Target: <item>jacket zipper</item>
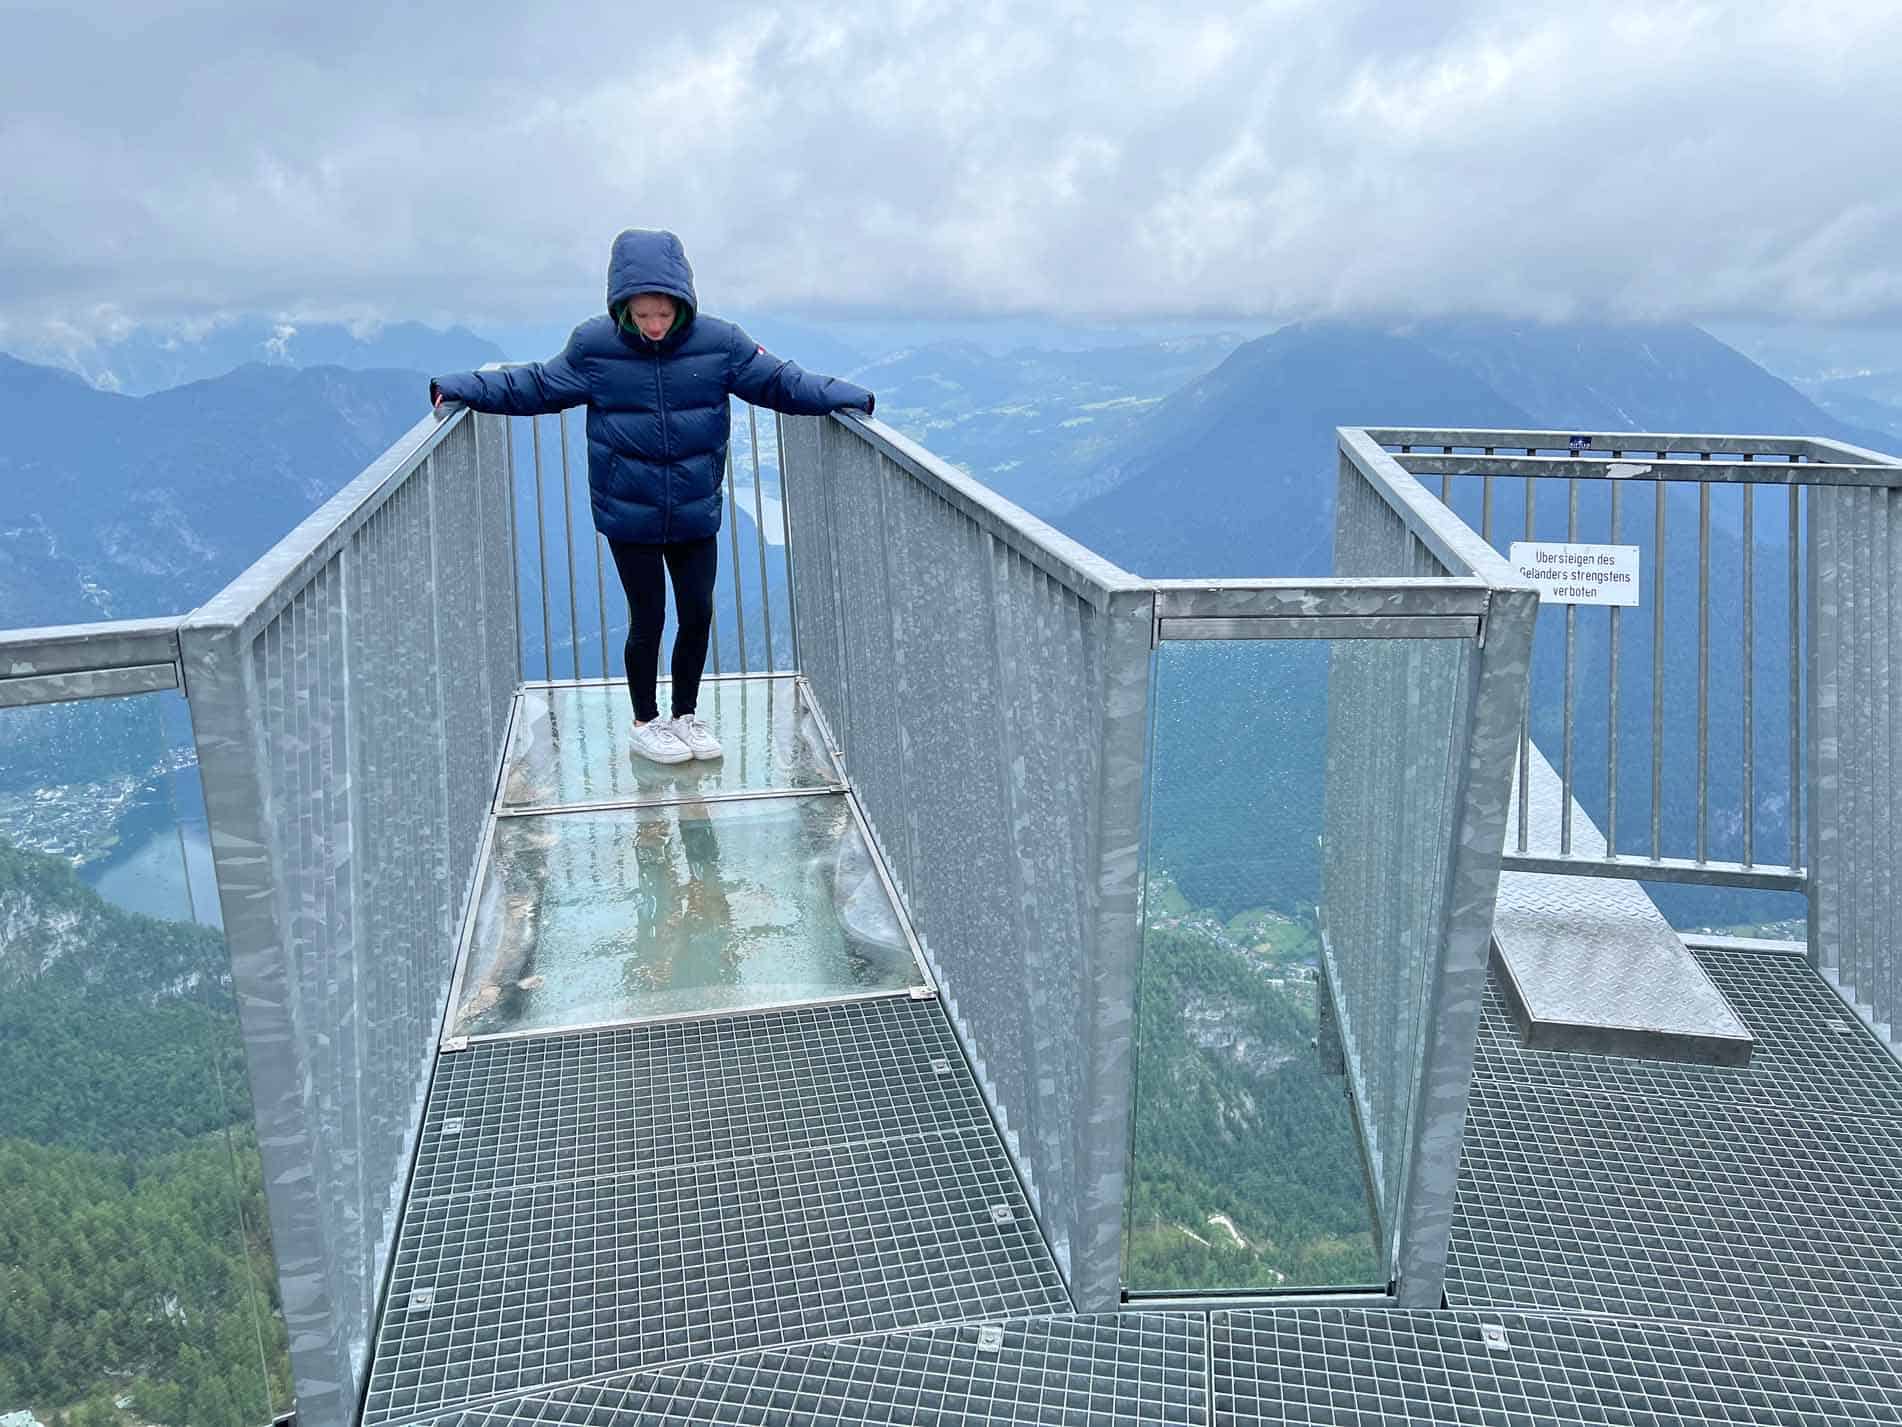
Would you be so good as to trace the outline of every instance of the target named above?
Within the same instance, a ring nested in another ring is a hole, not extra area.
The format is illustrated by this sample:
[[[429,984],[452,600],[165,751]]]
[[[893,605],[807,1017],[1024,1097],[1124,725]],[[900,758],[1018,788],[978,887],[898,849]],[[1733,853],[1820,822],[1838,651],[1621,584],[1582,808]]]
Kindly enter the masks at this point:
[[[654,369],[658,410],[663,441],[663,461],[665,469],[662,543],[667,543],[671,538],[671,520],[673,509],[673,490],[674,480],[671,458],[671,444],[667,423],[667,414],[661,370],[661,356],[657,350],[654,356]]]

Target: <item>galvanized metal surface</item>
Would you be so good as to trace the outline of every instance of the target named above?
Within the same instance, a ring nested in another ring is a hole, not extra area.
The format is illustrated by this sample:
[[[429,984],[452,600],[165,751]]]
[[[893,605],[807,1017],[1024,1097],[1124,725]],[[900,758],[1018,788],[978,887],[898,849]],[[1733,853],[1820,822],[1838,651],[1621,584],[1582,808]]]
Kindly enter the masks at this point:
[[[1378,618],[1483,616],[1487,608],[1489,587],[1483,579],[1435,575],[1428,577],[1353,577],[1280,580],[1203,582],[1172,580],[1154,582],[1157,619],[1260,618]]]
[[[1571,854],[1508,851],[1503,864],[1508,871],[1753,889],[1766,891],[1805,892],[1810,885],[1804,868],[1789,869],[1718,860],[1701,862],[1687,858],[1652,858],[1634,855],[1588,856],[1575,845]]]
[[[1511,1008],[1527,1046],[1732,1065],[1747,1064],[1755,1039],[1637,882],[1510,871],[1501,876],[1493,937],[1494,955]],[[1531,851],[1553,853],[1552,838],[1561,818],[1555,805],[1566,795],[1560,778],[1535,746],[1530,761]],[[1583,809],[1572,807],[1574,854],[1582,858],[1602,855],[1605,839]]]
[[[519,674],[501,421],[464,412],[425,423],[303,526],[180,628],[220,897],[250,1071],[300,1421],[325,1427],[352,1422],[449,978],[454,935],[492,794],[507,709]]]
[[[179,687],[177,628],[179,617],[20,629],[0,632],[0,709],[160,691]]]
[[[178,667],[174,662],[160,664],[121,666],[116,668],[0,679],[0,708],[21,707],[161,691],[179,687]]]
[[[1129,1036],[1137,945],[1141,802],[1153,597],[1141,582],[1078,547],[874,422],[789,418],[783,424],[796,612],[806,676],[843,755],[850,782],[921,938],[926,957],[1071,1289],[1087,1307],[1117,1302],[1129,1094]]]
[[[1156,636],[1161,640],[1263,640],[1286,639],[1331,640],[1408,639],[1477,639],[1482,625],[1478,616],[1340,616],[1326,617],[1243,617],[1158,619]]]
[[[1807,813],[1811,870],[1810,941],[1812,960],[1846,1001],[1893,1048],[1902,1054],[1902,937],[1897,902],[1902,896],[1897,825],[1902,789],[1902,616],[1897,616],[1893,570],[1902,569],[1902,498],[1888,492],[1817,491],[1808,494],[1809,659]]]
[[[1511,787],[1512,750],[1523,726],[1537,597],[1506,561],[1364,433],[1343,429],[1336,518],[1335,577],[1478,580],[1487,588],[1483,636],[1448,656],[1458,645],[1346,646],[1334,652],[1331,685],[1323,915],[1336,1007],[1392,1261],[1399,1303],[1438,1304],[1452,1217],[1474,1037],[1486,980],[1487,952]]]
[[[0,678],[17,678],[97,671],[176,662],[178,655],[177,631],[181,616],[19,629],[0,631]]]
[[[1874,464],[1796,463],[1654,460],[1631,454],[1620,460],[1605,457],[1529,456],[1455,456],[1413,453],[1393,456],[1403,469],[1416,476],[1517,476],[1645,482],[1732,483],[1833,486],[1863,489],[1902,487],[1902,467]]]
[[[1763,435],[1498,429],[1478,428],[1407,428],[1367,427],[1367,434],[1382,446],[1451,448],[1459,452],[1483,452],[1492,447],[1570,454],[1572,441],[1583,438],[1586,450],[1601,454],[1612,451],[1662,453],[1678,456],[1743,455],[1748,454],[1804,457],[1814,460],[1842,460],[1847,452],[1857,461],[1893,461],[1889,458],[1817,438]]]

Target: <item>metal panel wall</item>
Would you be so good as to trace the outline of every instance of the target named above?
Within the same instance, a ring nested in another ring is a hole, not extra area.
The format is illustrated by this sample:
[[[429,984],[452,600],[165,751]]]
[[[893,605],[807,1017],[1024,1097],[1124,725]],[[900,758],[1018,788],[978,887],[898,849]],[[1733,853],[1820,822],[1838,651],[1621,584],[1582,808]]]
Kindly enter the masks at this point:
[[[1902,886],[1897,867],[1898,776],[1902,773],[1902,697],[1895,678],[1902,669],[1902,619],[1896,615],[1894,572],[1902,568],[1902,491],[1819,487],[1808,490],[1808,742],[1807,815],[1810,886],[1810,949],[1812,960],[1854,1010],[1898,1053],[1897,1016],[1902,1010],[1902,949],[1897,940],[1897,902]]]
[[[1404,1307],[1439,1305],[1512,784],[1513,755],[1524,721],[1537,597],[1490,547],[1359,432],[1342,432],[1334,574],[1359,579],[1478,577],[1489,587],[1478,641],[1399,639],[1338,644],[1331,654],[1323,909],[1333,996],[1384,1229],[1392,1246],[1397,1299]]]
[[[452,970],[454,940],[493,786],[519,661],[501,419],[462,414],[420,422],[380,460],[181,627],[180,645],[207,801],[213,853],[248,1055],[301,1424],[324,1427],[355,1420],[379,1295]]]
[[[784,422],[797,622],[804,675],[842,750],[849,778],[911,912],[945,1002],[1074,1295],[1083,1308],[1108,1308],[1118,1301],[1140,863],[1140,818],[1153,596],[1148,589],[876,424],[833,418]]]
[[[1390,1244],[1397,1225],[1425,1030],[1423,1020],[1430,969],[1435,965],[1452,851],[1451,803],[1468,720],[1470,640],[1344,640],[1330,648],[1323,877],[1324,956],[1381,1224]]]

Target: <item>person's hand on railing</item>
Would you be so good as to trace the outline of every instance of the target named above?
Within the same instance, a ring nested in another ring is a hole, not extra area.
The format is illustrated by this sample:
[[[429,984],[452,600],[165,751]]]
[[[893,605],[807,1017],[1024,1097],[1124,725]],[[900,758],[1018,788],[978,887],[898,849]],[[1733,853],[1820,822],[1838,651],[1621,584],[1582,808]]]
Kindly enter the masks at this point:
[[[432,409],[439,419],[447,415],[449,410],[459,404],[453,399],[446,399],[437,382],[432,379],[430,383],[430,397]]]

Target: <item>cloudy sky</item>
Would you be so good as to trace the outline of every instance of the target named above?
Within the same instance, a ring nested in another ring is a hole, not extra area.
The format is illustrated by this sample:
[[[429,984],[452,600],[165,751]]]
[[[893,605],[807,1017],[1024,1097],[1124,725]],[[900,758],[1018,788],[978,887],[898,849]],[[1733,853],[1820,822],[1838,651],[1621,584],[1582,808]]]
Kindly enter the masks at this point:
[[[686,239],[709,308],[958,316],[1010,312],[1097,318],[1466,311],[1902,322],[1902,5],[1896,0],[1274,0],[1259,4],[984,3],[980,0],[580,5],[479,0],[84,4],[35,9],[0,0],[10,62],[0,110],[0,336],[247,311],[310,317],[536,322],[599,302],[607,244],[621,226],[671,226]]]

